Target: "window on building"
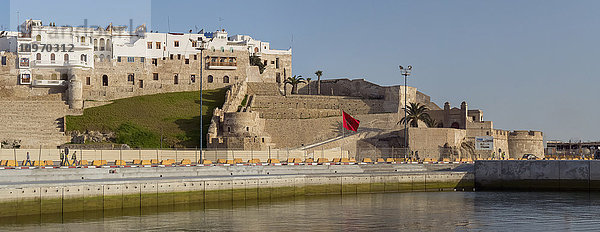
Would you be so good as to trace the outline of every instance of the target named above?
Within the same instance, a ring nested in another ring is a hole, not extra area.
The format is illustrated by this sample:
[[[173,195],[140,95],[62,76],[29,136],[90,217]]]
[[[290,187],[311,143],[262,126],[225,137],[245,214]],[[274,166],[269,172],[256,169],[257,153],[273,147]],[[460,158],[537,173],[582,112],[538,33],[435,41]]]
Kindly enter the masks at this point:
[[[121,62],[121,57],[119,55],[117,58],[117,62]]]
[[[177,85],[178,83],[178,74],[175,74],[174,77],[174,84]]]
[[[196,77],[196,75],[195,74],[191,74],[190,77],[190,79],[191,83],[195,83]]]
[[[135,62],[135,57],[127,57],[127,62]]]
[[[102,78],[102,86],[108,86],[109,80],[108,81],[108,77],[107,75],[103,75]]]
[[[99,41],[99,45],[100,49],[98,50],[103,51],[105,50],[105,42],[104,38],[101,38]]]
[[[67,62],[69,61],[69,55],[68,54],[64,54],[64,61]]]
[[[159,80],[159,74],[157,73],[153,73],[153,80]]]
[[[41,60],[41,53],[37,53],[36,56],[36,60],[39,60],[37,61]]]
[[[275,64],[275,61],[271,61],[271,64]]]
[[[192,41],[192,47],[197,47],[197,41]]]
[[[281,83],[281,73],[277,72],[276,75],[276,81],[277,83]]]
[[[7,65],[7,57],[6,56],[2,56],[1,60],[1,64],[3,65]]]
[[[231,51],[233,54],[234,50],[232,46],[230,49],[230,53]]]
[[[112,48],[110,41],[110,39],[107,39],[106,42],[106,49],[107,51],[111,51],[111,46]]]
[[[177,59],[180,60],[181,58],[181,54],[177,54]]]
[[[207,78],[207,82],[209,83],[213,83],[213,76],[211,75],[210,74]]]
[[[193,59],[196,60],[197,60],[197,55],[193,55]]]
[[[221,52],[224,52],[224,47],[221,47]]]
[[[87,86],[91,85],[91,77],[86,77],[86,85],[89,85]]]
[[[150,42],[147,42],[147,49],[152,49],[152,44],[154,43]]]
[[[36,37],[36,41],[39,41],[37,42],[41,41],[41,35],[37,35]]]
[[[229,77],[228,76],[224,76],[223,79],[223,83],[229,83]]]
[[[233,63],[232,64],[235,62],[234,58],[229,58],[229,63]]]
[[[94,51],[98,51],[98,40],[96,39],[93,40]]]
[[[266,65],[267,67],[268,62],[266,59],[264,62],[265,67]]]
[[[170,60],[173,60],[174,56],[173,54],[170,54]]]
[[[143,88],[144,87],[143,80],[139,80],[138,82],[139,84],[139,88]]]
[[[82,36],[80,39],[80,41],[82,44],[85,43],[85,37]]]
[[[143,63],[145,62],[145,57],[140,57],[140,62]]]
[[[185,64],[189,64],[189,59],[185,59]]]
[[[55,60],[55,54],[53,53],[51,53],[50,58],[51,62],[54,62]]]
[[[87,60],[87,58],[85,54],[82,54],[80,58],[81,61],[86,62]]]
[[[128,73],[127,77],[127,81],[130,82],[132,82],[132,84],[135,80],[135,74],[133,73]]]
[[[161,49],[161,42],[157,42],[155,43],[156,47],[155,45],[156,49]]]
[[[174,47],[179,47],[179,41],[174,41]]]
[[[227,131],[230,132],[231,132],[231,127],[227,127]]]
[[[275,65],[278,70],[279,67],[279,62],[280,64],[279,59],[280,58],[276,58],[276,60]]]
[[[153,58],[152,61],[152,65],[153,65],[157,66],[158,60],[159,59]]]
[[[68,74],[64,73],[62,74],[61,75],[61,80],[68,80]]]
[[[51,80],[57,80],[58,77],[56,73],[52,73],[54,74],[51,74]]]

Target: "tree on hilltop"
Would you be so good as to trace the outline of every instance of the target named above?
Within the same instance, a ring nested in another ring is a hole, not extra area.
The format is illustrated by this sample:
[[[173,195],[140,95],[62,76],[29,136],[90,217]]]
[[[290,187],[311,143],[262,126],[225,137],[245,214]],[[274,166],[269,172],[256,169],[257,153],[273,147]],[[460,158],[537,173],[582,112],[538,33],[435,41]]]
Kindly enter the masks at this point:
[[[427,123],[427,121],[432,120],[427,112],[429,109],[424,105],[422,105],[418,103],[410,103],[410,105],[406,108],[407,112],[407,116],[403,117],[397,124],[402,124],[407,123],[412,127],[418,127],[418,121],[421,121]],[[405,109],[404,107],[403,110]]]
[[[286,90],[286,88],[287,84],[293,85],[292,86],[291,94],[297,94],[297,87],[299,83],[306,83],[305,79],[300,75],[294,75],[293,77],[289,77],[285,80],[284,85],[284,90]]]
[[[313,79],[309,77],[307,79],[306,77],[306,82],[308,89],[308,95],[311,95],[310,81]]]
[[[317,95],[321,95],[321,77],[323,74],[324,73],[320,70],[317,70],[315,73],[315,74],[318,78],[317,83]]]

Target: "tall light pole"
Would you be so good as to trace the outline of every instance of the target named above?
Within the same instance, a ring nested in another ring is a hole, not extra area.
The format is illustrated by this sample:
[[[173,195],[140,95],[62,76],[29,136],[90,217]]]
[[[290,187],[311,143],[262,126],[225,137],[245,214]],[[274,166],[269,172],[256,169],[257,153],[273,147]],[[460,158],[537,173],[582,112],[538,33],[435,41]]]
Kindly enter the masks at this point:
[[[408,151],[410,155],[410,151],[408,143],[407,126],[408,121],[406,120],[407,118],[407,77],[411,75],[412,66],[410,65],[409,64],[407,68],[405,68],[401,65],[399,65],[399,68],[401,73],[404,77],[404,120],[405,118],[404,125],[404,142],[405,152]]]
[[[203,145],[203,92],[203,72],[202,74],[204,63],[203,53],[204,47],[204,40],[201,40],[200,47],[200,98],[200,122],[201,126],[200,139],[200,160],[204,159],[203,158],[203,151],[202,153]]]

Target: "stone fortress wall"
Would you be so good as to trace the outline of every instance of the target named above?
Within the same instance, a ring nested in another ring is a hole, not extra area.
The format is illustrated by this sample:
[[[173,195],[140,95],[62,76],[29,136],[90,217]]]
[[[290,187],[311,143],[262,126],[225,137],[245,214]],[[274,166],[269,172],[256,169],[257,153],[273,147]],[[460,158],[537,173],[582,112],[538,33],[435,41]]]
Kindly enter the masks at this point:
[[[328,144],[345,144],[343,149],[349,152],[355,157],[384,157],[390,155],[390,150],[404,148],[404,139],[403,126],[396,123],[403,115],[404,86],[379,86],[361,79],[356,80],[339,79],[322,81],[321,95],[308,95],[308,85],[312,93],[316,93],[316,81],[312,81],[308,84],[299,86],[299,94],[289,94],[289,88],[286,95],[269,83],[257,83],[249,82],[245,93],[239,92],[238,96],[245,96],[248,100],[243,107],[240,100],[234,105],[239,105],[237,114],[249,114],[255,120],[237,120],[233,117],[226,121],[227,115],[216,116],[214,128],[220,128],[211,132],[209,147],[225,147],[226,141],[244,138],[247,143],[228,143],[229,148],[240,149],[304,148],[314,151],[333,148]],[[543,136],[541,132],[530,132],[523,137],[520,133],[503,130],[493,129],[493,122],[483,120],[483,112],[479,110],[470,110],[464,101],[459,108],[452,108],[447,102],[443,109],[430,101],[430,97],[412,87],[408,87],[407,101],[419,103],[428,106],[430,115],[439,123],[433,128],[429,128],[423,123],[419,123],[419,128],[409,128],[408,136],[412,153],[422,159],[461,158],[478,159],[495,157],[499,159],[504,152],[507,158],[519,158],[524,154],[534,154],[539,157],[543,157]],[[341,126],[341,110],[345,111],[361,121],[358,135],[351,138],[342,138],[343,130]],[[475,150],[475,138],[479,136],[494,136],[494,150]],[[536,136],[528,136],[532,133]],[[342,142],[335,138],[341,138]]]

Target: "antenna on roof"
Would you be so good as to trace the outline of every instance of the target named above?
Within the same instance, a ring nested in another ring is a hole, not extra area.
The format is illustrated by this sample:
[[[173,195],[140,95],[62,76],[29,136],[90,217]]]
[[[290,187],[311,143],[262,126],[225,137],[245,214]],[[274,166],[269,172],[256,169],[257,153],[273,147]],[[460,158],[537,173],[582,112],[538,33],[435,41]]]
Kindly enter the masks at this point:
[[[222,24],[221,23],[224,19],[220,17],[218,17],[219,25],[220,28],[218,28],[222,30],[223,28]]]
[[[169,16],[167,16],[168,26],[168,33],[172,32],[170,30],[170,21]]]

